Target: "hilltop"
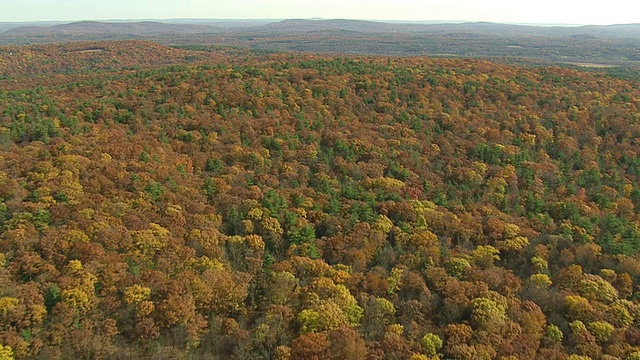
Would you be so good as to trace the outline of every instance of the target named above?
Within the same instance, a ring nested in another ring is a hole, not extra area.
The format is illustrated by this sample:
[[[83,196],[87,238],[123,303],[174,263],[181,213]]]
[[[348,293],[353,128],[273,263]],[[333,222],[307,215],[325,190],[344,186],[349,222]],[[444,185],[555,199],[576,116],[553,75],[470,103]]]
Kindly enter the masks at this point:
[[[174,48],[152,42],[139,40],[104,42],[77,42],[61,44],[44,44],[28,46],[22,46],[0,47],[0,78],[11,79],[19,77],[43,75],[89,73],[99,71],[116,71],[125,69],[176,64],[183,64],[215,59],[216,54]]]
[[[48,26],[25,26],[13,28],[4,32],[3,35],[8,36],[21,36],[25,37],[32,36],[49,36],[53,37],[60,36],[65,37],[102,36],[111,36],[118,35],[122,36],[145,37],[163,35],[202,33],[221,31],[221,28],[209,25],[179,24],[170,24],[152,21],[130,22],[119,22],[115,23],[92,21],[78,22]]]

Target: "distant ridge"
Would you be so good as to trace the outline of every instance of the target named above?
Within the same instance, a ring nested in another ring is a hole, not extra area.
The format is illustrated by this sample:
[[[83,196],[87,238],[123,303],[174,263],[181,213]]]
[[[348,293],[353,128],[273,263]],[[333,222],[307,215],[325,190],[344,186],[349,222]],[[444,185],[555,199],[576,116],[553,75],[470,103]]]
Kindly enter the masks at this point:
[[[423,25],[415,24],[395,24],[382,22],[363,20],[333,19],[321,19],[317,20],[303,19],[289,19],[265,25],[263,28],[282,31],[307,31],[330,30],[345,30],[365,32],[388,32],[409,31],[414,27]]]
[[[209,51],[222,48],[247,49],[262,52],[287,51],[300,52],[412,56],[416,55],[477,58],[533,59],[553,62],[604,65],[640,65],[640,24],[623,24],[603,26],[543,26],[482,22],[451,23],[389,22],[364,20],[334,19],[241,20],[199,19],[187,20],[173,19],[169,20],[123,21],[85,21],[61,24],[41,23],[22,24],[0,34],[0,45],[26,45],[42,43],[60,43],[82,41],[121,40],[146,40],[172,46],[182,46],[189,49]],[[0,23],[5,28],[12,25]]]
[[[279,31],[293,31],[298,32],[328,30],[344,30],[368,33],[391,32],[431,34],[463,33],[471,33],[479,35],[508,36],[562,36],[569,37],[577,35],[585,35],[597,38],[640,38],[640,24],[598,25],[576,26],[545,26],[512,24],[485,22],[441,23],[418,23],[386,22],[363,20],[329,19],[312,20],[308,19],[289,19],[275,23],[267,24],[262,28]]]
[[[287,32],[294,33],[339,30],[369,33],[444,34],[451,33],[467,33],[496,36],[589,36],[597,38],[640,38],[640,24],[593,25],[579,26],[544,26],[481,22],[447,23],[390,22],[363,20],[335,19],[288,19],[279,21],[257,20],[215,20],[195,19],[191,22],[187,19],[175,19],[164,21],[126,21],[120,22],[84,21],[48,26],[33,25],[14,27],[0,34],[3,37],[26,37],[38,35],[59,36],[72,36],[127,35],[141,38],[166,34],[174,35],[253,31],[268,32]],[[5,28],[9,25],[3,23]]]
[[[171,24],[154,21],[122,22],[112,22],[83,21],[44,27],[40,26],[26,26],[14,28],[7,31],[2,34],[6,36],[45,35],[95,35],[104,34],[133,35],[142,37],[163,34],[209,33],[222,31],[221,27],[210,25],[188,24]]]

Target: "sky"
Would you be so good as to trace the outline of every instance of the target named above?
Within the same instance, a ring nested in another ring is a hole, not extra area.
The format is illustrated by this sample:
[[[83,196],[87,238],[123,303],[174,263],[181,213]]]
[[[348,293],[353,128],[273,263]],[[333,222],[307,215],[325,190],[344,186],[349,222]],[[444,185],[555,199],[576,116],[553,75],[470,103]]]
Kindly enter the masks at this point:
[[[186,18],[238,19],[338,18],[345,19],[390,20],[412,20],[490,21],[495,22],[555,24],[596,24],[600,25],[630,23],[640,23],[640,2],[635,0],[609,0],[605,1],[585,0],[407,0],[128,0],[0,0],[0,22],[29,21],[67,21],[123,19],[163,19]]]

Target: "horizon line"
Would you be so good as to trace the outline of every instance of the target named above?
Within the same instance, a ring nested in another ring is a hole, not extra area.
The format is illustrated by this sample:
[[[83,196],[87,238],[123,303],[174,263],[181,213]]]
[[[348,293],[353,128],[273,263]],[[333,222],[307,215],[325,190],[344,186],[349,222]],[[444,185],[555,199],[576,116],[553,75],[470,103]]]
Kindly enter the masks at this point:
[[[153,21],[161,22],[164,21],[272,21],[276,22],[290,20],[308,20],[312,21],[333,20],[362,21],[389,23],[426,24],[428,23],[449,24],[480,23],[485,23],[526,26],[541,26],[548,27],[552,26],[567,27],[594,26],[636,25],[640,25],[640,23],[622,23],[600,24],[570,23],[554,23],[520,22],[509,22],[478,20],[419,20],[397,19],[372,19],[350,18],[321,18],[317,17],[305,18],[301,17],[281,18],[209,18],[187,17],[181,17],[177,18],[120,18],[98,19],[51,20],[0,20],[0,23],[10,24],[27,23],[67,23],[90,22],[130,22]]]

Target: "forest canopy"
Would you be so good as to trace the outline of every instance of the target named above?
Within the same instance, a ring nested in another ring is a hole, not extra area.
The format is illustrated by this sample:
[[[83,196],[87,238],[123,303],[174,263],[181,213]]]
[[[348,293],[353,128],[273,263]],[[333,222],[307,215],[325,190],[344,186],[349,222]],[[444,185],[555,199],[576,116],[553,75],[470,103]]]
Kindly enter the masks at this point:
[[[479,60],[278,54],[257,55],[241,51],[202,53],[140,42],[112,42],[9,49],[28,60],[17,70],[4,49],[0,50],[0,250],[0,358],[92,358],[357,359],[640,359],[640,309],[637,290],[640,279],[640,87],[634,81],[563,68],[514,66]]]

